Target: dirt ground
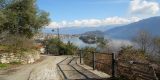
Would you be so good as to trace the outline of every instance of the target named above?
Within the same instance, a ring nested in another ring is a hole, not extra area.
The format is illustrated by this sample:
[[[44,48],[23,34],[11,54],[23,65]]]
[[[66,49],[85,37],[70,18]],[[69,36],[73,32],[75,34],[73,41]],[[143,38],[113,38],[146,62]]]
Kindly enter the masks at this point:
[[[42,55],[43,59],[42,59],[39,61],[33,64],[22,65],[18,67],[15,67],[10,69],[4,70],[0,70],[0,80],[58,80],[61,78],[58,75],[56,65],[58,63],[67,57],[63,56],[52,56]]]

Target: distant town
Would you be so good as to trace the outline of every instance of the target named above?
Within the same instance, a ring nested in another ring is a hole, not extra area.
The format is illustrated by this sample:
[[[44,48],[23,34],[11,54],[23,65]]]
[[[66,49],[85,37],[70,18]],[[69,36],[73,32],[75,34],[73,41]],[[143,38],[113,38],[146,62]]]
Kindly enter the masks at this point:
[[[56,34],[46,33],[38,33],[38,34],[34,36],[34,39],[42,40],[46,39],[50,39],[55,38],[59,35]],[[80,34],[71,35],[67,34],[61,34],[58,36],[62,39],[66,39],[65,38],[69,39],[77,37],[80,37]]]

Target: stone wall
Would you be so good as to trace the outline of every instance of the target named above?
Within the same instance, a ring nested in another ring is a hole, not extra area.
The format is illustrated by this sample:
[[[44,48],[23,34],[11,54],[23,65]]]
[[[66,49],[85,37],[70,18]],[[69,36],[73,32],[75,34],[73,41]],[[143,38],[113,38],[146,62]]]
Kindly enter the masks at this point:
[[[40,52],[35,50],[31,50],[33,51],[24,52],[20,54],[10,53],[0,53],[0,63],[6,63],[19,62],[23,64],[33,63],[34,62],[40,58]]]

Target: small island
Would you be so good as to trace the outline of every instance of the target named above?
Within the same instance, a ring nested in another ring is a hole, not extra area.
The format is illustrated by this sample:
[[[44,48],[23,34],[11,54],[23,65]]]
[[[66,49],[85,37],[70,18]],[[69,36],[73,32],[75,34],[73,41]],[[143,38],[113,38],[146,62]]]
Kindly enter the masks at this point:
[[[81,35],[79,38],[81,40],[85,43],[90,44],[94,44],[100,39],[104,39],[104,37],[103,32],[99,31],[90,31],[82,34]]]

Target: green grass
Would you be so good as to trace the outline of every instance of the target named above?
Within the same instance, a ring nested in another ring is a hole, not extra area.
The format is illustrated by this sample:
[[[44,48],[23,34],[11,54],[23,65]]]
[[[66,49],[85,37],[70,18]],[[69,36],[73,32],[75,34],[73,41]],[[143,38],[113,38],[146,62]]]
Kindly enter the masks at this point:
[[[21,62],[19,62],[13,61],[15,62],[11,62],[10,64],[15,65],[21,64]]]
[[[0,71],[2,69],[6,69],[12,67],[14,65],[20,65],[22,63],[20,62],[12,62],[8,64],[4,64],[0,63]]]
[[[0,63],[0,69],[3,69],[9,67],[7,66],[9,65],[5,64]]]

